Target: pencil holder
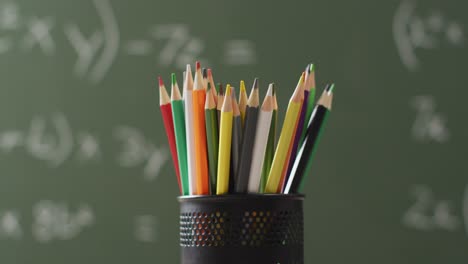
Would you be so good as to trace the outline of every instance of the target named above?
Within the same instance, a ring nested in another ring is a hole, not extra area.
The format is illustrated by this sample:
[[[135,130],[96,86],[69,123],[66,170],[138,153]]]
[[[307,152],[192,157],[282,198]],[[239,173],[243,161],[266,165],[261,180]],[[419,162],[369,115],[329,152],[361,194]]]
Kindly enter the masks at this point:
[[[231,263],[298,264],[304,263],[303,252],[303,195],[215,195],[213,196],[189,196],[179,197],[180,207],[180,230],[181,264],[227,264]]]

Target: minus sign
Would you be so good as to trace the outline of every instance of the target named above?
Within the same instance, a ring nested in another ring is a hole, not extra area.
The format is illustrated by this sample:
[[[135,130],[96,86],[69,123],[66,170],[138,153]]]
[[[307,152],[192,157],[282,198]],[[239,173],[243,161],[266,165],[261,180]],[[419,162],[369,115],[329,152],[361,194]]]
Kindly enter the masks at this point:
[[[126,53],[129,55],[138,56],[143,56],[148,54],[152,51],[153,47],[151,42],[146,40],[131,40],[126,43],[124,48]]]

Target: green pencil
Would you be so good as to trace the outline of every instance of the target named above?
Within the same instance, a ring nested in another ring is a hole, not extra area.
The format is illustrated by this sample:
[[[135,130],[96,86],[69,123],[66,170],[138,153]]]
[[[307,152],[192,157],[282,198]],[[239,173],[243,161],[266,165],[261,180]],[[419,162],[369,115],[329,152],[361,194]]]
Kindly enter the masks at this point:
[[[299,145],[302,145],[302,143],[306,135],[307,126],[313,111],[315,104],[314,105],[316,90],[315,71],[315,67],[312,63],[307,66],[305,73],[306,71],[305,93],[309,92],[308,93],[308,101],[305,118],[304,127],[302,131],[301,140],[299,141]]]
[[[206,132],[208,152],[208,156],[209,172],[211,193],[216,193],[217,179],[218,151],[219,145],[218,122],[218,116],[216,104],[214,94],[211,90],[216,88],[212,87],[210,82],[209,82],[207,83],[208,89],[206,94],[205,109],[205,118]]]
[[[273,105],[272,119],[268,136],[267,146],[266,148],[262,171],[261,176],[260,189],[260,193],[263,193],[268,177],[271,167],[274,156],[275,147],[276,139],[276,132],[277,116],[278,108],[276,96],[276,88],[273,84]]]
[[[174,127],[178,160],[180,172],[181,182],[182,189],[183,195],[189,195],[188,166],[187,159],[186,136],[185,124],[184,109],[184,105],[176,79],[176,75],[172,72],[171,81],[171,102],[172,112]]]

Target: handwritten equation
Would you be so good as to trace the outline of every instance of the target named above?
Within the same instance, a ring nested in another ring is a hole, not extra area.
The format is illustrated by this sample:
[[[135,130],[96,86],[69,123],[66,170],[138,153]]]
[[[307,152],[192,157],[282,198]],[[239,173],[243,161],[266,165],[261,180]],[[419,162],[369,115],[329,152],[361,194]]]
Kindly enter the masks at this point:
[[[208,45],[203,39],[191,33],[189,25],[185,24],[157,24],[148,26],[147,34],[135,39],[122,39],[118,19],[115,14],[109,0],[91,0],[100,21],[99,28],[91,32],[84,32],[77,23],[67,22],[62,24],[53,16],[39,17],[33,14],[29,15],[24,14],[18,4],[14,2],[7,2],[0,4],[0,55],[9,52],[18,51],[24,53],[39,51],[46,56],[57,56],[64,49],[72,49],[76,55],[75,64],[71,67],[75,77],[86,79],[93,83],[99,83],[106,75],[119,56],[127,56],[156,58],[157,65],[163,67],[175,67],[183,69],[187,63],[191,63],[198,59],[208,64],[209,59],[204,55]],[[224,46],[220,63],[230,66],[256,64],[256,52],[254,43],[246,39],[232,39],[213,44]],[[62,47],[58,39],[66,38],[66,46]]]
[[[31,215],[29,215],[16,209],[4,209],[0,208],[0,241],[12,240],[13,241],[20,241],[26,238],[30,234],[35,241],[42,244],[57,241],[67,241],[72,240],[78,237],[83,233],[92,232],[93,227],[97,226],[97,219],[95,211],[88,203],[80,203],[76,205],[71,205],[65,201],[40,200],[32,206]],[[150,243],[157,241],[157,217],[152,215],[138,215],[133,218],[133,227],[134,239],[139,242]],[[32,216],[32,225],[25,224],[25,219]]]
[[[403,64],[408,70],[413,71],[421,69],[421,63],[418,54],[418,50],[435,50],[444,47],[462,47],[465,41],[465,35],[464,28],[460,22],[450,18],[438,10],[433,10],[427,13],[419,14],[416,1],[408,0],[404,0],[398,7],[393,20],[393,33],[398,53]]]
[[[158,147],[146,137],[142,132],[135,128],[127,126],[115,126],[110,133],[112,135],[104,135],[100,137],[89,131],[74,128],[63,113],[58,112],[50,115],[38,115],[33,117],[26,129],[16,129],[0,130],[0,155],[4,155],[13,154],[17,151],[23,151],[33,158],[42,161],[49,166],[53,168],[60,166],[66,162],[75,162],[82,165],[101,162],[106,155],[111,155],[115,165],[125,168],[134,168],[141,169],[144,179],[150,181],[156,179],[161,169],[169,159],[168,151],[166,147]],[[112,145],[119,145],[117,153],[111,151],[107,152],[103,149],[102,138],[106,139],[112,139]]]
[[[431,142],[444,143],[449,140],[450,136],[445,116],[436,111],[436,107],[435,100],[432,96],[425,95],[423,96],[417,96],[412,99],[410,103],[416,112],[416,116],[411,129],[412,136],[416,141],[423,142]]]
[[[446,200],[436,196],[432,188],[426,185],[416,185],[411,188],[410,195],[413,200],[413,204],[407,209],[402,218],[402,223],[405,227],[422,231],[433,231],[438,230],[450,232],[456,232],[464,229],[468,237],[468,185],[466,186],[461,203],[461,210],[459,210],[454,206],[455,202],[453,201]]]

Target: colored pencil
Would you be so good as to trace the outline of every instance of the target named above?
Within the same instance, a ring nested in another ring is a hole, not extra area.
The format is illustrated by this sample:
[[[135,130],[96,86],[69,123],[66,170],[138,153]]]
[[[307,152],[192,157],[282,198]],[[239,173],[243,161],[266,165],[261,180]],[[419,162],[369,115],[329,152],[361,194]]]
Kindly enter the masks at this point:
[[[230,89],[226,88],[226,94],[225,99],[223,103],[221,117],[220,133],[218,161],[217,182],[217,186],[216,193],[219,195],[228,193],[229,181],[230,159],[231,149],[232,123],[233,119],[232,108],[232,100],[230,94]]]
[[[270,171],[267,182],[265,188],[265,193],[277,193],[281,178],[284,166],[287,159],[288,150],[291,143],[293,139],[295,126],[301,107],[301,101],[302,85],[303,79],[301,78],[293,94],[290,99],[286,113],[277,147],[275,153]]]
[[[243,131],[240,159],[239,168],[237,173],[235,176],[235,193],[247,193],[249,179],[248,178],[252,162],[252,154],[253,148],[255,141],[255,137],[258,117],[259,111],[259,87],[258,80],[259,79],[255,78],[254,82],[248,102],[246,112],[245,123]]]
[[[306,89],[306,76],[303,86],[303,100],[301,105],[301,109],[299,117],[297,124],[293,143],[291,152],[289,158],[287,172],[281,186],[281,192],[284,188],[286,183],[291,172],[292,168],[298,149],[302,136],[304,128],[304,123],[306,123],[305,118],[307,110],[308,105],[309,93],[310,89]],[[307,67],[305,73],[307,75],[309,71],[309,67]]]
[[[224,94],[223,87],[221,83],[218,83],[218,92],[219,90],[217,97],[217,107],[218,119],[218,123],[220,123],[221,118],[221,114],[222,106],[224,102]]]
[[[219,143],[218,128],[217,111],[214,96],[210,89],[214,89],[209,81],[206,95],[205,108],[206,131],[208,154],[208,158],[210,181],[210,187],[211,193],[215,193],[216,189],[218,157],[218,145]]]
[[[216,88],[213,78],[212,71],[209,67],[207,71],[208,75],[208,81],[210,84],[212,88],[212,90],[211,90],[215,99],[215,104],[217,104],[217,93],[218,95]]]
[[[276,138],[277,116],[278,108],[276,96],[276,89],[274,84],[273,87],[273,105],[272,118],[268,136],[268,141],[266,149],[265,154],[262,171],[262,176],[260,186],[260,193],[264,193],[265,187],[268,177],[273,159],[276,146]]]
[[[190,64],[187,64],[185,78],[183,88],[184,107],[185,119],[187,150],[188,177],[189,187],[189,194],[191,195],[196,194],[196,180],[195,151],[194,133],[193,114],[193,79]]]
[[[305,139],[299,151],[293,166],[292,172],[284,190],[283,193],[287,194],[300,192],[304,184],[305,178],[309,174],[311,166],[311,162],[315,154],[320,137],[325,123],[332,106],[334,84],[328,85],[320,98],[317,105],[314,109],[309,122]]]
[[[180,174],[181,186],[183,195],[189,195],[188,169],[187,158],[186,133],[185,126],[184,105],[176,79],[176,75],[172,72],[171,81],[171,101],[172,113],[175,135],[179,168]]]
[[[239,108],[241,115],[242,127],[244,127],[245,117],[247,105],[247,102],[248,100],[245,85],[244,81],[242,79],[240,82],[239,102]]]
[[[173,121],[172,112],[171,102],[161,77],[158,77],[159,81],[160,110],[162,115],[167,137],[168,139],[169,145],[177,180],[180,194],[183,194],[183,190],[181,185],[180,172],[179,168],[176,144]]]
[[[196,61],[196,69],[194,81],[193,99],[192,97],[193,105],[193,113],[194,135],[195,147],[196,183],[197,188],[195,193],[198,195],[209,195],[209,181],[208,168],[207,151],[206,136],[205,117],[204,108],[206,97],[206,91],[203,85],[203,79],[201,71],[200,63]]]
[[[230,87],[230,91],[232,100],[233,118],[232,131],[231,156],[231,175],[229,183],[229,189],[230,193],[235,191],[235,175],[237,175],[239,167],[242,139],[242,127],[240,113],[238,105],[236,98],[235,89],[232,87]]]
[[[202,78],[203,87],[206,91],[207,90],[208,78],[207,70],[208,69],[204,68],[202,70],[202,74],[203,80]]]
[[[295,123],[293,124],[294,128],[293,133],[293,137],[290,143],[287,154],[285,163],[282,172],[280,180],[277,191],[279,193],[281,193],[286,183],[286,176],[291,158],[292,149],[293,149],[294,140],[298,126],[298,125],[300,118],[300,114],[302,109],[304,96],[304,87],[305,73],[304,71],[301,75],[300,80],[303,81],[298,83],[300,83],[300,88],[301,90],[299,100],[300,98],[300,110]]]
[[[307,75],[306,74],[305,91],[309,93],[308,97],[307,110],[306,110],[304,126],[302,134],[300,144],[304,140],[306,131],[307,129],[307,123],[309,120],[315,105],[316,86],[315,75],[315,65],[311,63],[308,67],[306,71]]]
[[[252,163],[250,168],[248,186],[248,193],[258,193],[261,179],[261,173],[263,165],[264,158],[268,140],[268,136],[272,118],[272,112],[274,108],[273,95],[273,84],[270,84],[259,114],[257,126],[254,145],[252,153]]]

